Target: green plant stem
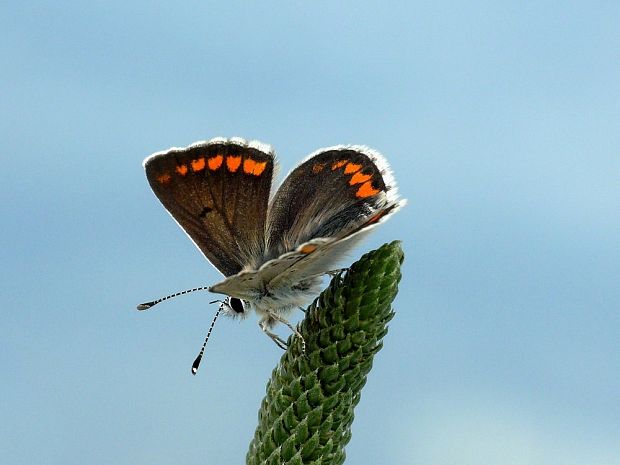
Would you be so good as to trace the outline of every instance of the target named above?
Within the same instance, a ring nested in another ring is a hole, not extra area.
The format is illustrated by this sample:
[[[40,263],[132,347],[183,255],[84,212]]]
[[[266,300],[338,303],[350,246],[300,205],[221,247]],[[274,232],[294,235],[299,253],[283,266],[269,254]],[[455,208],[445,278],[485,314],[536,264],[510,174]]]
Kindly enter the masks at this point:
[[[372,367],[373,357],[382,348],[382,340],[387,332],[387,324],[394,315],[391,304],[397,293],[403,254],[399,241],[394,241],[362,256],[346,273],[335,276],[330,284],[307,310],[305,318],[298,327],[306,343],[306,353],[302,352],[301,340],[293,335],[289,339],[289,347],[272,373],[259,413],[259,423],[246,457],[247,465],[331,465],[342,464],[345,459],[345,447],[350,440],[354,409],[360,400],[361,390]]]

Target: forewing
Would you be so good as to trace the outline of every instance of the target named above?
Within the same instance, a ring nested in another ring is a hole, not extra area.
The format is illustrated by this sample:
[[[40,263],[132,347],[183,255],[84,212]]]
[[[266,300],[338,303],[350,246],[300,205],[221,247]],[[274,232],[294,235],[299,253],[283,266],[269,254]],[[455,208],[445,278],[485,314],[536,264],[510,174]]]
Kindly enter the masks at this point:
[[[398,198],[395,184],[386,161],[378,152],[362,146],[340,146],[319,150],[310,156],[289,174],[277,191],[269,206],[266,260],[273,259],[296,249],[306,242],[316,238],[341,239],[354,234],[366,226],[387,218],[404,203]]]
[[[246,142],[240,139],[214,139],[207,142],[197,143],[185,148],[173,148],[165,152],[157,153],[145,159],[144,166],[149,184],[160,201],[211,263],[226,276],[234,275],[244,268],[255,268],[262,262],[265,250],[265,226],[272,178],[276,163],[273,152],[269,146],[255,142]]]

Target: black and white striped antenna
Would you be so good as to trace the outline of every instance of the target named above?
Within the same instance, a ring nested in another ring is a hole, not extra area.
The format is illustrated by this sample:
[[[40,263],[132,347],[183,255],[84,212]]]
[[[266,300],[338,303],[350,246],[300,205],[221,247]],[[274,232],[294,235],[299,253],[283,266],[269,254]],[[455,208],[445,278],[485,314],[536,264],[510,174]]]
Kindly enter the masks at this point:
[[[155,305],[169,299],[197,291],[208,290],[207,285],[202,287],[198,287],[191,289],[186,290],[179,292],[148,302],[142,303],[137,305],[137,310],[141,311],[149,309]]]
[[[220,302],[220,305],[212,321],[199,353],[192,365],[191,372],[195,376],[204,354],[206,345],[208,341],[217,319],[223,309],[225,302],[220,300],[215,300],[208,303],[210,304]],[[141,311],[150,309],[155,305],[169,299],[193,292],[205,290],[209,287],[203,286],[182,291],[151,301],[143,303],[137,305],[137,310]]]
[[[218,302],[222,302],[218,309],[213,319],[199,353],[192,365],[191,371],[193,375],[196,375],[199,366],[203,357],[206,345],[208,341],[216,321],[225,304],[223,301],[216,300],[209,303],[212,304]]]

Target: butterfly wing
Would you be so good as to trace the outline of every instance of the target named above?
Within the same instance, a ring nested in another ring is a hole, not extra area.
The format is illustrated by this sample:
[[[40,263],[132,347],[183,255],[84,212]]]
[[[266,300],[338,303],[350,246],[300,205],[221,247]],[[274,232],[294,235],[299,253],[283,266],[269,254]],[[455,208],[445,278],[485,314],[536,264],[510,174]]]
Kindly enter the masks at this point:
[[[234,275],[245,267],[254,268],[260,266],[265,248],[265,228],[272,178],[276,163],[272,149],[267,145],[256,142],[246,142],[240,139],[219,139],[193,144],[185,148],[173,148],[165,152],[156,153],[145,159],[144,166],[149,184],[158,198],[171,215],[211,263],[226,276]]]
[[[269,206],[266,259],[272,259],[292,250],[315,238],[326,238],[341,239],[356,232],[361,227],[386,219],[404,203],[398,199],[396,186],[386,160],[377,152],[362,146],[340,146],[319,150],[310,156],[289,174],[277,191]]]

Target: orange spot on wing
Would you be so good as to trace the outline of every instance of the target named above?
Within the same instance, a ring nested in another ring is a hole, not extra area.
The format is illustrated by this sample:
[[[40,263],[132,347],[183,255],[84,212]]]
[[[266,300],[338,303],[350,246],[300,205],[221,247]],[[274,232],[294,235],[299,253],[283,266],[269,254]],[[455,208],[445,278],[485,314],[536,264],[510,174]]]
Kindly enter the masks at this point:
[[[166,184],[170,182],[171,181],[171,177],[170,174],[166,173],[164,173],[156,178],[159,183],[162,184]]]
[[[226,159],[226,163],[228,170],[232,172],[236,172],[238,169],[241,163],[241,156],[228,156]]]
[[[356,184],[363,183],[370,180],[372,176],[373,175],[367,174],[363,174],[360,172],[356,172],[351,178],[349,182],[350,185],[354,185]]]
[[[345,174],[349,174],[357,172],[359,169],[360,171],[361,166],[360,164],[348,163],[347,164],[344,171]]]
[[[381,191],[379,190],[374,188],[372,185],[371,181],[366,181],[360,186],[355,195],[359,198],[364,198],[372,196],[377,194]]]
[[[252,174],[256,164],[255,160],[253,160],[249,158],[248,158],[244,160],[243,165],[243,169],[246,174]]]
[[[256,162],[252,174],[256,176],[260,176],[263,172],[265,169],[267,165],[267,161],[263,162]]]
[[[317,173],[321,172],[324,168],[325,167],[325,163],[318,163],[313,165],[312,170],[313,173]]]
[[[332,171],[337,169],[343,166],[347,163],[347,160],[343,160],[336,162],[332,164]]]
[[[208,159],[207,163],[210,170],[214,171],[218,169],[219,169],[222,164],[223,160],[223,156],[221,155],[217,155],[214,157],[212,157]]]
[[[303,246],[302,246],[299,251],[304,254],[308,254],[314,252],[318,247],[317,245],[311,244],[307,244]]]
[[[176,172],[181,175],[184,176],[188,172],[188,168],[187,165],[183,164],[184,165],[177,165],[176,168]]]
[[[205,163],[205,159],[206,158],[202,157],[198,159],[196,159],[191,161],[191,166],[193,171],[196,172],[203,170],[204,170],[206,164]]]
[[[265,169],[268,161],[262,162],[258,162],[252,159],[244,159],[243,165],[243,169],[246,174],[251,174],[256,176],[260,176]]]

